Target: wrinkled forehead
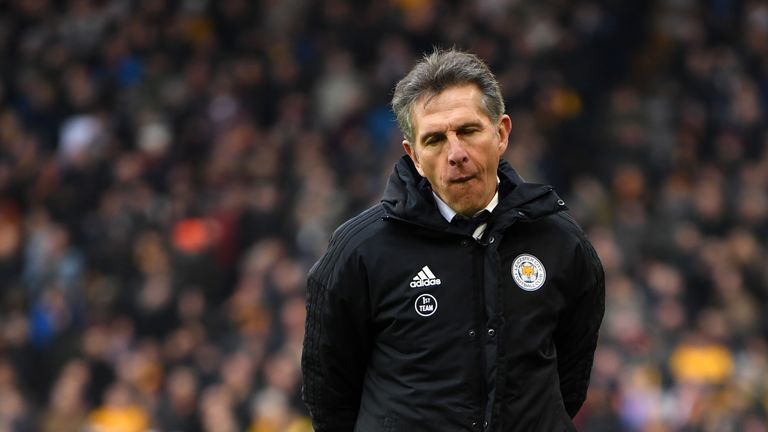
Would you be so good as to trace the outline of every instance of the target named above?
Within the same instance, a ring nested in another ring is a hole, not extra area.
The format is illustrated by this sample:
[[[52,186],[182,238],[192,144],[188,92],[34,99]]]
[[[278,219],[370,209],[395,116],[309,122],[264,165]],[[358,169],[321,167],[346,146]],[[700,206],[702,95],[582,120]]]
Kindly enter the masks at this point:
[[[478,87],[472,84],[449,87],[441,91],[423,95],[415,102],[412,108],[411,118],[415,136],[418,136],[419,127],[429,127],[434,124],[438,124],[452,120],[475,121],[482,117],[490,120],[481,92]]]

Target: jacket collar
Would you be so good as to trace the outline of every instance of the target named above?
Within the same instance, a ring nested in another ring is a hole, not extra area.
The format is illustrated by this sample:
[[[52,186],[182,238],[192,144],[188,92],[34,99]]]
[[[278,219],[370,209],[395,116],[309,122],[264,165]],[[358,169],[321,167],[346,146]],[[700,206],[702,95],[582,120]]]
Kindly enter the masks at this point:
[[[428,180],[419,174],[409,156],[405,155],[397,161],[386,186],[382,202],[387,216],[434,228],[444,229],[449,225],[438,211]],[[567,209],[563,202],[556,194],[551,186],[525,182],[505,160],[501,160],[498,172],[499,182],[499,203],[493,213],[493,219],[501,220],[520,219],[535,219]]]

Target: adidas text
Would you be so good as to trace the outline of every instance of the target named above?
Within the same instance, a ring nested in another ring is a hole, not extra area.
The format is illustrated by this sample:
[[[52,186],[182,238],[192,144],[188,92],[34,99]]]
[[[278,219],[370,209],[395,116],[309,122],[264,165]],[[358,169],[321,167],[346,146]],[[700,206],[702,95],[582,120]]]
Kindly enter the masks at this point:
[[[440,285],[442,280],[438,279],[428,279],[426,280],[422,280],[414,281],[410,282],[410,287],[414,288],[419,287],[429,286]]]

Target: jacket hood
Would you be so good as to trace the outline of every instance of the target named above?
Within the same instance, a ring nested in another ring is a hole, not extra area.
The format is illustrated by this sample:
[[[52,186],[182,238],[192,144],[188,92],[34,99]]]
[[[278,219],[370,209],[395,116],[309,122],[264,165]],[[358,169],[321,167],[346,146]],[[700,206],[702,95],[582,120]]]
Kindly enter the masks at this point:
[[[422,225],[445,229],[448,223],[438,211],[429,181],[419,174],[409,156],[404,155],[397,161],[387,183],[382,201],[387,216],[393,217]],[[534,219],[568,209],[551,186],[525,182],[515,171],[508,162],[502,159],[498,168],[499,186],[499,204],[493,212],[494,220],[513,211],[514,216],[519,218]]]

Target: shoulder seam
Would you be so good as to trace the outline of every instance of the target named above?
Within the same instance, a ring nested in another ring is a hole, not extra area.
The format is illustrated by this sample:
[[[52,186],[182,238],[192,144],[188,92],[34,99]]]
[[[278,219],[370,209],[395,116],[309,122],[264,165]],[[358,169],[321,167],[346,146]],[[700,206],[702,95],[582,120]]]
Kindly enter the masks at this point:
[[[583,229],[574,218],[564,211],[558,211],[555,215],[566,222],[570,226],[571,226],[580,237],[585,238],[586,235]]]
[[[381,218],[382,212],[381,205],[377,205],[368,209],[344,223],[333,233],[327,253],[317,270],[317,274],[322,275],[327,275],[328,267],[335,264],[341,254],[345,249],[350,240],[367,227],[375,220]],[[325,280],[319,282],[325,285]]]

